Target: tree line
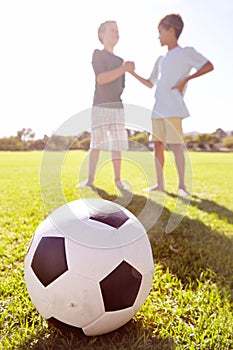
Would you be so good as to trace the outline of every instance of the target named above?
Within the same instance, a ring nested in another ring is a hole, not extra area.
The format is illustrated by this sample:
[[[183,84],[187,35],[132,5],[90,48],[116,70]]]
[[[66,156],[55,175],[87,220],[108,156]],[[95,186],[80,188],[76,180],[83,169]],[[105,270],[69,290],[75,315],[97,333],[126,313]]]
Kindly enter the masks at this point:
[[[14,136],[0,138],[0,151],[22,151],[43,150],[45,149],[52,150],[77,149],[88,150],[90,145],[90,133],[84,132],[77,136],[68,136],[54,135],[50,136],[44,135],[44,137],[40,139],[35,139],[35,134],[31,128],[23,128],[22,130],[18,131],[16,135]]]
[[[35,139],[35,134],[31,128],[24,128],[19,130],[15,136],[6,137],[0,138],[0,151],[22,151],[43,150],[45,149],[53,151],[64,150],[68,149],[75,150],[89,150],[90,144],[90,133],[86,131],[76,136],[68,136],[54,135],[50,136],[44,135],[44,137],[40,139]],[[201,133],[186,135],[184,137],[185,146],[190,150],[219,150],[226,149],[233,150],[233,130],[230,134],[219,128],[213,133],[208,134],[206,133]],[[150,134],[146,131],[130,130],[127,129],[130,149],[153,149],[153,145]]]

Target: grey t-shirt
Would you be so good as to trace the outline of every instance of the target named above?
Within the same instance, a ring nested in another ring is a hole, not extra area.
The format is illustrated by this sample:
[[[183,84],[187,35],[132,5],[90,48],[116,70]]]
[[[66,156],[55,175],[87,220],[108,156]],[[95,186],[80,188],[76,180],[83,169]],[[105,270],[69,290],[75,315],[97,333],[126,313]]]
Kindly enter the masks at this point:
[[[123,108],[122,100],[121,99],[121,95],[125,86],[125,73],[123,75],[111,82],[103,85],[99,85],[95,84],[95,90],[94,94],[93,105],[100,105],[104,104],[103,107],[112,108]],[[100,50],[96,49],[93,54],[92,61],[93,68],[96,76],[100,73],[113,70],[120,67],[123,63],[123,59],[104,49]]]

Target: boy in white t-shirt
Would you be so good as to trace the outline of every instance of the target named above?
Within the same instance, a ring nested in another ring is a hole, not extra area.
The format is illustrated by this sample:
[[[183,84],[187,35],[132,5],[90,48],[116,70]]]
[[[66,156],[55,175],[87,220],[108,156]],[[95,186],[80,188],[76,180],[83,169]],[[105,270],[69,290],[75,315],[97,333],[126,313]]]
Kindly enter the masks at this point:
[[[178,190],[181,196],[189,194],[185,186],[184,179],[185,167],[183,143],[182,119],[188,117],[189,113],[183,99],[184,94],[188,81],[207,73],[213,70],[213,64],[191,47],[179,47],[178,40],[183,28],[183,21],[180,15],[171,14],[166,16],[159,22],[158,29],[161,46],[167,46],[168,52],[164,57],[160,56],[155,63],[153,70],[149,79],[145,79],[134,72],[130,73],[142,83],[151,88],[156,84],[155,101],[152,113],[152,127],[155,156],[155,162],[157,178],[157,184],[147,189],[149,191],[164,191],[164,177],[163,172],[165,143],[169,144],[174,154],[179,179]],[[196,69],[195,74],[189,74],[192,68]]]

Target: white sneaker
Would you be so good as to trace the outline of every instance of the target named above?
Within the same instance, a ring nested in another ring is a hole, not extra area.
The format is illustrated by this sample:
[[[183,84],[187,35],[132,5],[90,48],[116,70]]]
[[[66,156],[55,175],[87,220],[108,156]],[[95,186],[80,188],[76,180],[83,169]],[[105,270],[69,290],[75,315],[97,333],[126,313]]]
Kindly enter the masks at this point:
[[[192,195],[186,190],[184,189],[178,189],[178,196],[183,197],[188,197]]]
[[[93,184],[89,184],[88,179],[87,179],[82,182],[77,184],[76,187],[77,188],[82,188],[87,186],[91,187],[95,187],[94,186]]]
[[[164,190],[160,189],[159,189],[157,184],[154,185],[148,188],[146,188],[142,191],[147,192],[156,191],[160,192],[164,192]]]
[[[131,188],[129,184],[124,181],[118,181],[115,183],[118,188],[124,190],[130,190],[130,188]]]

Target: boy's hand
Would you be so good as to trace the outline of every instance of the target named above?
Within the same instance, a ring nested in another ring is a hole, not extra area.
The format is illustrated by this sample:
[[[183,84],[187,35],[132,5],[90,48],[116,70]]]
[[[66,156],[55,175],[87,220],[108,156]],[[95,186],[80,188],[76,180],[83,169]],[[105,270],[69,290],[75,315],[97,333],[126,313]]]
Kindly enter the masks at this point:
[[[176,83],[175,86],[172,87],[172,89],[178,89],[182,95],[183,89],[184,91],[185,86],[189,80],[199,77],[213,70],[214,68],[213,64],[209,61],[207,61],[202,67],[193,74],[190,75],[185,77],[184,79]]]
[[[135,65],[134,62],[130,61],[126,61],[125,63],[124,61],[124,67],[126,72],[132,73],[135,69]]]
[[[182,94],[186,84],[187,84],[188,80],[189,79],[185,78],[184,79],[176,83],[172,88],[173,89],[178,89],[181,94]]]

